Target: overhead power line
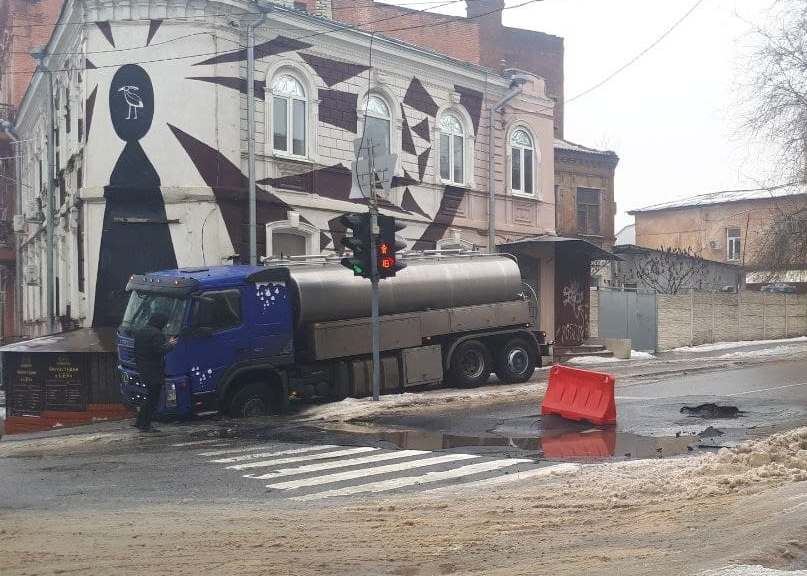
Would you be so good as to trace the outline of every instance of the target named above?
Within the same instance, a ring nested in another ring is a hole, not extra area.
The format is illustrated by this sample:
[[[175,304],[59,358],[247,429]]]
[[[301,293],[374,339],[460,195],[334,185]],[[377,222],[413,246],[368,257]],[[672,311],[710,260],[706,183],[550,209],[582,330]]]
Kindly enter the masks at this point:
[[[430,4],[435,5],[440,4],[440,0],[429,0],[427,1],[405,2],[397,4],[390,4],[379,2],[354,3],[349,6],[332,7],[333,11],[343,11],[366,7],[381,6],[398,7],[417,6],[421,6]],[[184,16],[169,16],[150,18],[136,18],[122,20],[128,22],[148,22],[152,20],[170,21],[197,20],[201,18],[236,16],[248,13],[217,13],[215,14],[203,14]],[[94,23],[94,21],[78,20],[73,21],[59,22],[58,21],[40,22],[35,21],[18,24],[7,25],[3,27],[7,29],[16,28],[47,27],[81,25]],[[438,8],[441,6],[428,6],[423,11]]]
[[[428,4],[437,4],[420,10],[413,10],[405,14],[398,14],[374,20],[347,26],[348,29],[359,29],[366,26],[399,18],[405,18],[416,14],[427,13],[432,10],[465,1],[463,0],[451,0],[440,3],[431,0]],[[197,35],[209,34],[209,32],[198,32],[157,43],[152,43],[148,45],[86,52],[67,51],[63,52],[52,52],[47,55],[73,55],[96,54],[114,53],[145,49],[153,46],[167,43]],[[335,31],[323,31],[302,36],[295,39],[305,39],[333,33]],[[229,16],[233,14],[217,14],[192,17],[174,17],[178,19],[225,16]],[[296,28],[272,28],[274,32],[299,30]],[[129,19],[124,22],[150,21],[153,19]],[[94,24],[93,20],[92,21],[72,22],[67,24]],[[10,51],[7,53],[18,54],[31,54],[26,51]],[[396,5],[376,3],[385,6],[403,6],[404,4]],[[217,35],[215,36],[220,39],[226,39]],[[425,4],[424,1],[416,4]],[[201,54],[205,56],[210,54]]]
[[[384,30],[376,30],[375,33],[391,32],[435,27],[454,21],[470,21],[505,10],[514,9],[544,0],[526,0],[516,5],[499,8],[471,17],[449,16],[440,21]],[[373,24],[398,18],[405,18],[420,12],[424,13],[428,10],[457,3],[465,0],[452,0],[442,4],[418,11],[413,11],[404,15],[397,15],[354,25],[342,25],[339,29],[324,31],[298,36],[294,40],[302,40],[351,30],[365,32],[369,32],[360,28]],[[214,52],[197,53],[181,56],[175,56],[130,62],[136,64],[146,64],[205,57],[216,56],[226,52],[218,50]],[[95,69],[115,68],[120,67],[120,63],[105,65],[95,65]],[[87,69],[84,65],[79,67],[67,68],[62,69],[63,72],[72,71],[83,71]],[[5,72],[6,75],[15,75],[19,74],[30,75],[31,71],[16,71],[14,72]],[[124,50],[141,49],[146,47],[138,47]],[[82,22],[82,24],[89,24],[92,22]]]
[[[597,83],[585,90],[566,100],[564,104],[568,104],[594,91],[604,85],[626,69],[632,65],[660,43],[680,25],[702,4],[704,0],[697,0],[681,18],[680,18],[652,43],[624,64]]]

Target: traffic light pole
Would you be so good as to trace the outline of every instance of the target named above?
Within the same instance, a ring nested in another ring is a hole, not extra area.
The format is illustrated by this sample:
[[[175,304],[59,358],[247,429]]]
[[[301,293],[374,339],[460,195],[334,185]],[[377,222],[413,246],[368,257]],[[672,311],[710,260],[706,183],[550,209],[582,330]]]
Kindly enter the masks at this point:
[[[372,256],[371,261],[371,316],[372,360],[373,367],[372,382],[373,401],[378,401],[380,393],[380,330],[379,307],[379,281],[378,260],[376,252],[376,233],[378,229],[377,208],[375,200],[375,192],[373,192],[370,205],[371,223],[370,246]]]
[[[370,200],[369,204],[370,220],[371,288],[371,323],[372,357],[373,372],[372,377],[372,392],[374,401],[378,401],[380,394],[380,329],[379,306],[379,276],[377,246],[377,235],[379,230],[375,167],[374,162],[374,151],[371,139],[369,145],[370,171]]]

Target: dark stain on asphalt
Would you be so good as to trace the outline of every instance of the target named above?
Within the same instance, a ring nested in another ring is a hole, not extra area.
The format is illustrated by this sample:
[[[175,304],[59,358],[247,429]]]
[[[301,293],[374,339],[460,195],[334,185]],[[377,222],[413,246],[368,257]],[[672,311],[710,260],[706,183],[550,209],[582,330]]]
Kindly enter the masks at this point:
[[[745,413],[739,410],[736,406],[721,406],[714,403],[705,403],[695,406],[685,406],[681,407],[680,412],[689,416],[694,417],[710,419],[731,418],[737,418]]]

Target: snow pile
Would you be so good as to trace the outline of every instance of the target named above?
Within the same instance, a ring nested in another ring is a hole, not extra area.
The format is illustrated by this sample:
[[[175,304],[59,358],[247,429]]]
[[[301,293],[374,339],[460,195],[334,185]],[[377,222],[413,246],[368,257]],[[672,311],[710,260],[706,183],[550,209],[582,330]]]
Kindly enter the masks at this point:
[[[704,498],[789,482],[807,481],[807,428],[800,428],[761,440],[749,442],[732,449],[722,449],[719,453],[688,457],[637,460],[605,464],[584,465],[577,474],[562,480],[561,493],[548,496],[541,506],[551,507],[588,507],[603,510],[655,504],[660,502]]]
[[[726,567],[716,570],[711,570],[701,573],[701,576],[807,576],[807,570],[785,571],[767,568],[760,565],[744,565],[740,566],[732,566]]]
[[[33,451],[40,452],[61,451],[109,443],[118,442],[125,438],[136,437],[138,432],[128,429],[107,433],[79,433],[53,437],[44,437],[20,440],[15,440],[12,436],[4,437],[0,445],[0,457],[13,456]]]
[[[713,461],[702,466],[697,473],[700,477],[714,478],[719,491],[731,491],[757,483],[780,480],[789,481],[807,481],[807,428],[801,428],[787,432],[774,435],[766,439],[744,443],[732,449],[722,448]]]
[[[788,346],[782,345],[766,349],[745,351],[739,351],[723,354],[717,357],[719,359],[747,359],[774,356],[779,356],[793,354],[799,354],[804,353],[804,346]]]
[[[524,396],[537,396],[546,390],[546,382],[515,385],[494,385],[471,389],[445,389],[385,395],[380,396],[379,401],[374,401],[370,398],[349,398],[341,401],[310,407],[300,414],[304,419],[346,422],[354,419],[367,417],[401,408],[440,406],[447,403],[451,403],[504,400]]]
[[[568,360],[567,364],[580,365],[604,364],[611,363],[622,362],[626,360],[611,357],[597,356],[577,356]]]
[[[631,353],[631,359],[655,359],[654,355],[648,352],[632,350]]]
[[[780,344],[798,342],[807,342],[807,336],[802,336],[786,339],[763,340],[747,341],[723,342],[693,346],[687,346],[671,349],[670,352],[706,352],[726,350],[741,347],[745,347],[759,345]]]
[[[568,364],[579,365],[587,365],[625,362],[631,360],[647,360],[656,359],[653,354],[647,352],[631,350],[631,359],[622,359],[613,357],[597,356],[582,356],[574,357],[568,360]]]

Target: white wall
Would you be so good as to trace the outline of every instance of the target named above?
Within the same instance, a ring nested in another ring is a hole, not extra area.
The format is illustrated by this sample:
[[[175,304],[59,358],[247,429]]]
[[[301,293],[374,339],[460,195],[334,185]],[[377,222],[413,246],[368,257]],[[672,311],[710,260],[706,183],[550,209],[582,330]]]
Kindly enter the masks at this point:
[[[246,174],[246,97],[235,89],[192,77],[244,78],[245,66],[239,62],[199,65],[205,59],[230,52],[246,41],[237,13],[249,4],[239,1],[199,2],[167,6],[164,2],[141,0],[129,3],[87,2],[85,13],[81,3],[68,2],[63,18],[73,21],[110,21],[114,48],[97,25],[62,26],[50,46],[49,66],[53,69],[56,82],[70,93],[72,121],[90,121],[86,103],[95,91],[95,103],[86,142],[79,141],[75,126],[68,135],[63,131],[59,170],[64,170],[68,191],[57,222],[60,256],[56,264],[61,282],[60,314],[65,314],[69,304],[72,316],[83,325],[91,325],[105,208],[104,191],[125,145],[112,126],[109,102],[123,95],[108,93],[113,77],[121,65],[137,62],[149,76],[154,88],[154,115],[150,130],[138,143],[159,176],[171,237],[179,266],[221,264],[236,251],[217,198],[224,192],[210,187],[201,173],[212,171],[223,187],[228,164],[236,167],[236,182]],[[387,100],[392,112],[392,149],[400,155],[396,174],[418,176],[417,157],[401,152],[402,104],[410,80],[418,78],[440,108],[436,119],[404,104],[410,127],[428,117],[431,143],[412,133],[418,153],[432,147],[423,182],[408,187],[415,201],[432,218],[437,212],[445,190],[438,171],[440,114],[451,109],[462,118],[466,131],[466,192],[451,226],[467,241],[484,245],[487,223],[487,107],[507,91],[510,81],[468,64],[456,62],[376,37],[373,46],[373,72],[368,85]],[[506,239],[554,231],[552,104],[543,93],[543,81],[535,78],[498,121],[496,171],[499,202],[497,225]],[[275,157],[268,142],[271,131],[271,93],[267,87],[266,101],[256,100],[257,178],[277,177],[341,163],[348,167],[353,157],[353,140],[358,134],[322,122],[318,117],[318,91],[329,86],[295,51],[257,61],[256,79],[269,85],[274,74],[283,68],[296,71],[308,90],[309,157],[292,163]],[[320,21],[297,14],[276,12],[268,23],[257,30],[258,44],[272,38],[280,28],[287,37],[303,37],[318,33],[305,53],[362,64],[369,60],[369,36],[344,30],[334,31]],[[46,154],[47,88],[41,77],[34,82],[20,110],[19,128],[27,143],[23,172],[27,201],[41,194],[36,158]],[[540,153],[540,176],[534,198],[512,198],[508,190],[509,159],[507,142],[510,128],[517,123],[530,129]],[[297,191],[273,189],[273,193],[319,230],[328,232],[328,220],[344,212],[363,209],[361,205]],[[30,333],[44,332],[46,272],[41,274],[39,285],[25,289],[25,318]],[[486,93],[478,134],[474,134],[469,112],[460,105],[456,84]],[[26,262],[44,264],[45,237],[40,224],[26,225]],[[358,95],[359,113],[368,90],[367,72],[329,87]],[[220,159],[197,166],[200,156],[182,145],[171,126],[184,132]],[[414,213],[398,216],[408,221],[404,235],[412,242],[425,232],[431,219]],[[552,300],[551,267],[542,262],[542,298]],[[78,292],[78,251],[83,246],[85,291]],[[148,47],[149,19],[164,19]],[[400,206],[404,187],[393,190],[390,200]],[[549,320],[552,310],[542,305],[542,319]],[[277,220],[286,220],[285,209],[279,209]],[[86,57],[95,67],[83,70]],[[263,238],[266,230],[260,222],[258,234]]]

